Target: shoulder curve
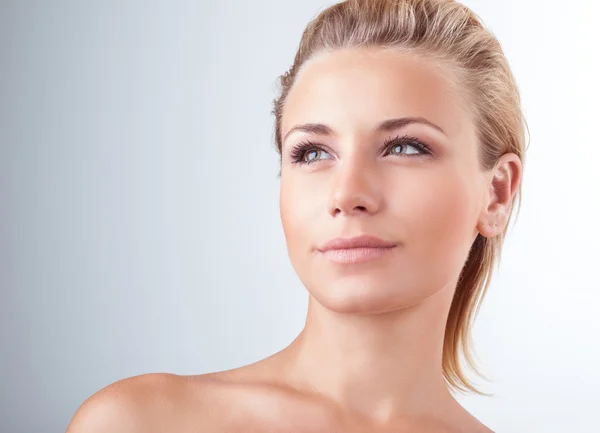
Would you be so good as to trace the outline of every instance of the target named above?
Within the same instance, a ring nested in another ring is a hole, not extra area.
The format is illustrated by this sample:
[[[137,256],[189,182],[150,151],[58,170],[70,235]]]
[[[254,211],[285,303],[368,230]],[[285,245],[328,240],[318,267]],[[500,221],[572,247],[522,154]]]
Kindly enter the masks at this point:
[[[66,433],[103,433],[107,432],[122,433],[147,432],[156,421],[161,422],[157,418],[172,411],[181,395],[182,384],[184,380],[182,376],[166,373],[149,373],[122,379],[115,382],[98,391],[83,402],[77,410],[68,425]]]

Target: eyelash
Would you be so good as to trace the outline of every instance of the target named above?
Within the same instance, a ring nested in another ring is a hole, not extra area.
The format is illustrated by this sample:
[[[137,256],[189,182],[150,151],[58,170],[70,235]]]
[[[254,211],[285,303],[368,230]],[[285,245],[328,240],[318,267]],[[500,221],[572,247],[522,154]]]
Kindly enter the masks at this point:
[[[414,136],[404,135],[386,139],[380,149],[390,149],[398,145],[409,145],[417,149],[421,154],[403,155],[405,157],[413,157],[432,154],[430,147]],[[296,145],[291,151],[291,155],[292,163],[303,164],[311,164],[320,160],[318,159],[308,161],[304,161],[304,157],[309,151],[316,150],[325,150],[322,146],[311,141],[307,140]]]

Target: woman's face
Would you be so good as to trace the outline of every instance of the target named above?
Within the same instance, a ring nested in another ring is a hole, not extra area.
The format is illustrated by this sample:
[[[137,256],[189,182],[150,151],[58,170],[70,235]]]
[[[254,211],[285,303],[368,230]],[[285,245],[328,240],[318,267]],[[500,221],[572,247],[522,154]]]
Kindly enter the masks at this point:
[[[477,233],[478,218],[485,203],[484,196],[489,179],[478,163],[478,145],[472,118],[464,107],[467,105],[442,67],[422,58],[370,48],[366,49],[347,49],[318,55],[304,65],[286,101],[282,117],[282,159],[280,193],[280,211],[290,259],[298,275],[310,293],[321,304],[332,311],[369,313],[391,311],[413,304],[456,282]],[[362,235],[371,235],[386,241],[391,248],[321,252],[325,243],[336,238],[347,239]]]

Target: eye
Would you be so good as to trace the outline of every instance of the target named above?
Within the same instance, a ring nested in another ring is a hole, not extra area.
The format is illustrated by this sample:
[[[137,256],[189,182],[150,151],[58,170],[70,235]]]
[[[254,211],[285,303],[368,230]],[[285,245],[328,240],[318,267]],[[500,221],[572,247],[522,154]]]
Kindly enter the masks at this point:
[[[428,146],[415,137],[405,135],[386,140],[383,147],[388,150],[388,154],[400,156],[405,156],[412,157],[422,155],[431,155],[432,153]]]
[[[416,137],[406,135],[399,136],[384,141],[382,148],[387,149],[387,154],[404,157],[416,157],[422,155],[431,155],[432,153],[428,145],[422,142]],[[298,144],[291,150],[290,155],[292,162],[303,165],[311,164],[323,160],[330,159],[333,157],[320,145],[310,141],[306,141]]]
[[[330,159],[331,155],[325,151],[322,147],[309,141],[300,143],[292,149],[291,154],[291,158],[293,163],[305,164],[310,164],[318,161],[324,159]],[[329,158],[324,156],[324,155],[329,156]]]
[[[325,152],[321,149],[311,149],[305,153],[305,156],[304,161],[308,163],[312,162],[321,158],[318,156]]]
[[[405,144],[395,144],[391,147],[390,152],[390,154],[402,154],[404,153],[401,151],[407,149],[411,148],[415,150],[409,151],[403,154],[416,154],[420,153],[418,149],[411,145]]]

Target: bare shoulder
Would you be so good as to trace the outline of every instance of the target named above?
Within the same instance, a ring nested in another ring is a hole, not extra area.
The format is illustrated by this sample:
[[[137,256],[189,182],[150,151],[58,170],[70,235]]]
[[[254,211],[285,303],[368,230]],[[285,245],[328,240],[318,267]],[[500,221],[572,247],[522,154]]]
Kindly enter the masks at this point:
[[[177,431],[190,431],[207,426],[211,419],[204,415],[212,412],[211,407],[215,386],[209,375],[192,377],[163,373],[151,373],[119,380],[100,390],[84,401],[75,413],[67,429],[67,433],[103,433],[107,432],[122,433]]]
[[[182,376],[161,373],[136,376],[118,381],[97,392],[85,401],[74,414],[66,433],[159,433],[176,431],[180,433],[196,433],[200,431],[221,432],[234,432],[243,431],[248,433],[268,431],[290,432],[307,431],[339,431],[333,428],[340,420],[329,410],[311,399],[267,378],[259,367],[243,368],[192,376]]]

